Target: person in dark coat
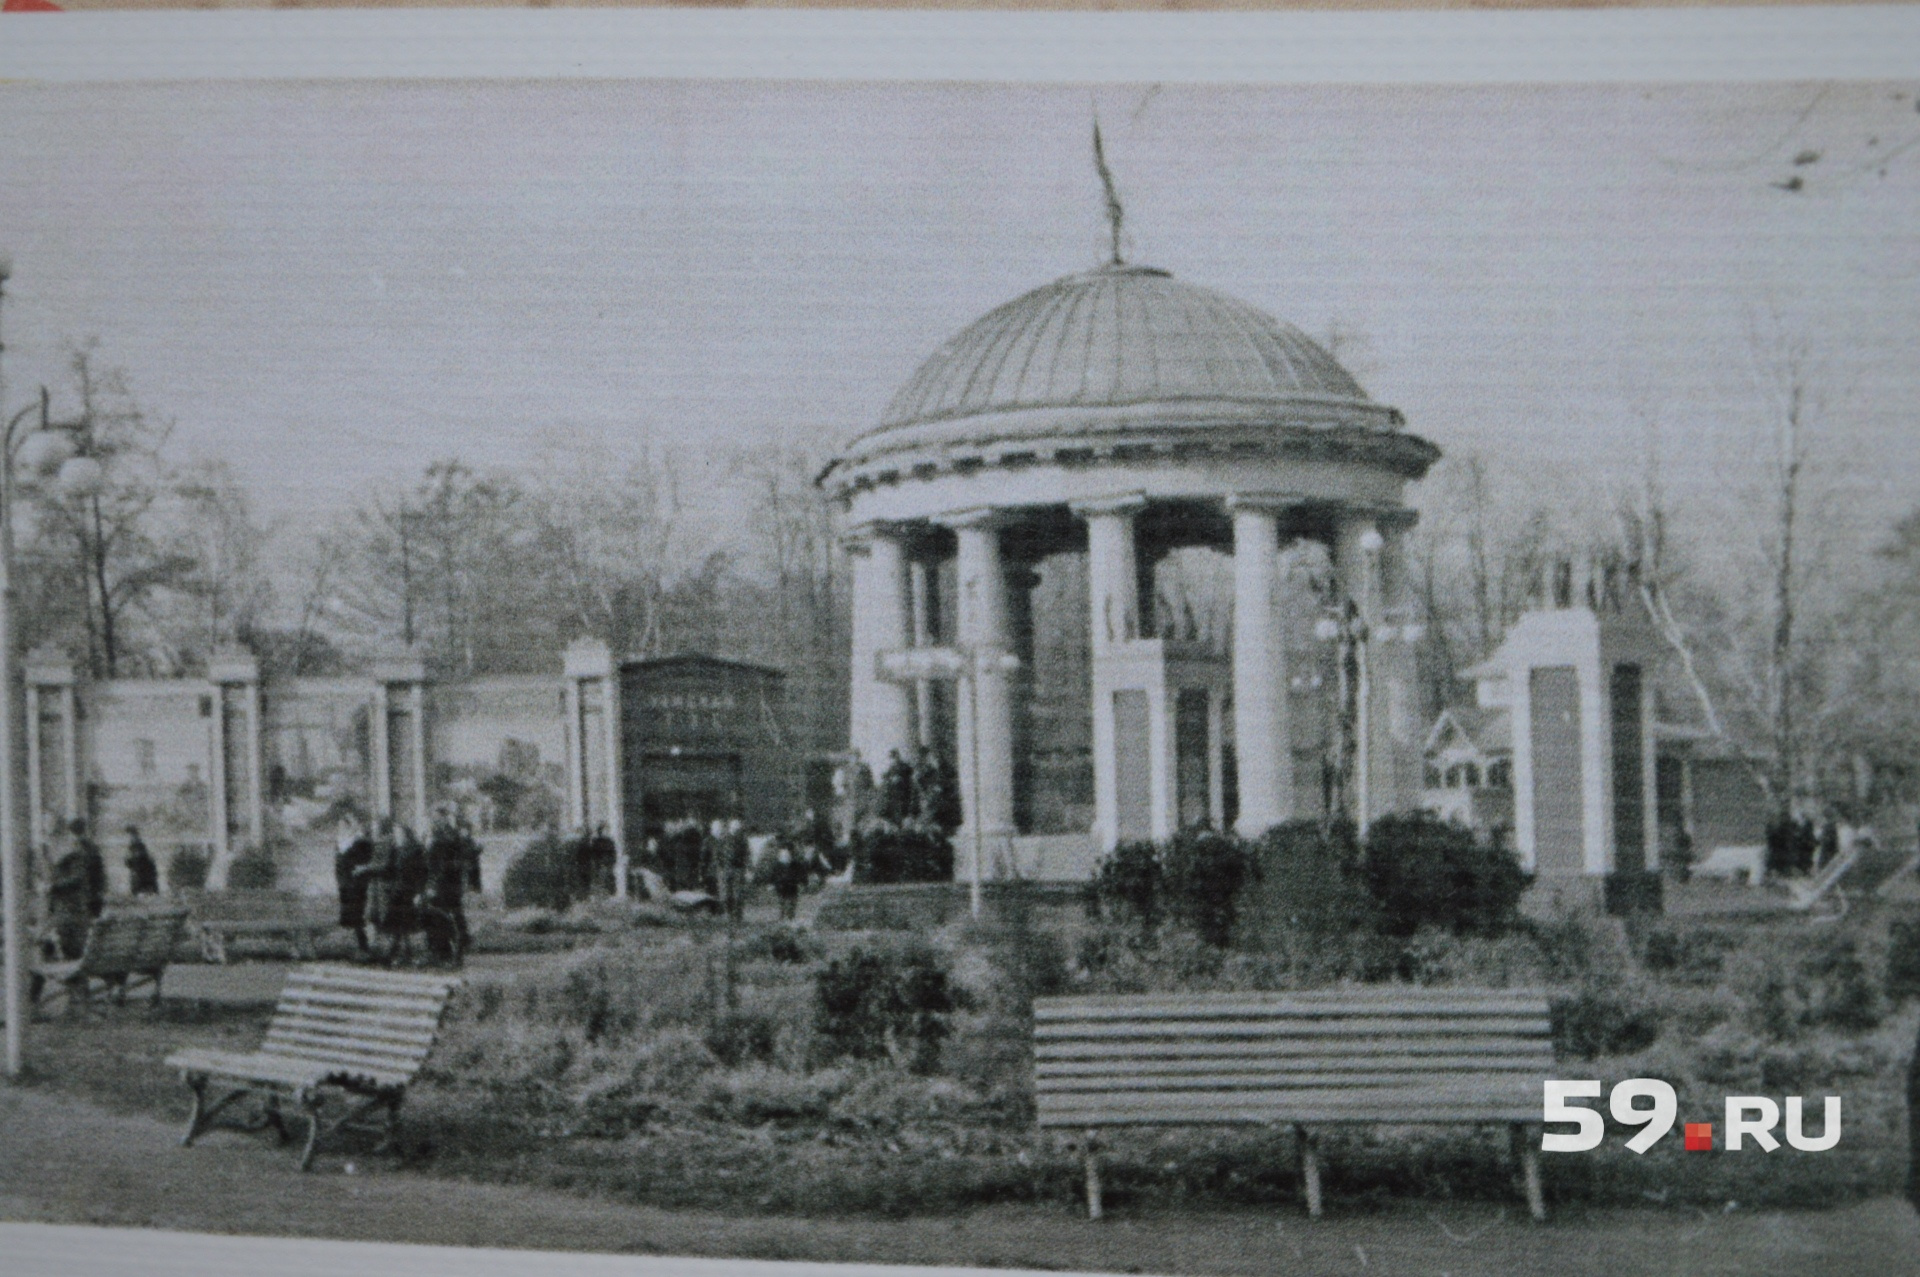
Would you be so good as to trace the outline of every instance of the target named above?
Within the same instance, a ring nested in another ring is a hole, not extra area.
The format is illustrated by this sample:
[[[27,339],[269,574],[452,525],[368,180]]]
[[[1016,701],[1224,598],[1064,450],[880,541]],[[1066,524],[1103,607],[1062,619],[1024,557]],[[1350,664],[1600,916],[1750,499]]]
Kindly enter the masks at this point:
[[[736,923],[742,920],[749,886],[751,851],[742,821],[736,818],[727,823],[721,843],[724,896],[728,916]]]
[[[466,842],[451,817],[443,813],[434,826],[425,850],[425,883],[421,912],[430,958],[459,967],[463,961],[465,936],[464,893],[468,877]]]
[[[892,750],[881,780],[878,815],[881,820],[896,826],[908,823],[914,817],[916,804],[914,769],[897,750]]]
[[[700,840],[699,866],[700,870],[697,889],[703,891],[717,900],[723,900],[723,882],[724,878],[726,821],[715,819]]]
[[[155,895],[159,893],[159,873],[157,865],[135,826],[128,826],[126,830],[128,841],[125,863],[129,874],[130,894],[134,896]]]
[[[593,862],[594,840],[587,826],[582,824],[569,844],[569,848],[573,869],[570,896],[574,902],[588,900],[594,895],[595,869]]]
[[[374,842],[365,829],[356,822],[344,822],[334,862],[334,871],[339,904],[338,923],[354,934],[358,953],[364,958],[371,952],[366,929],[370,880],[367,871],[375,855]]]
[[[69,824],[70,849],[55,862],[52,870],[48,901],[48,913],[61,957],[75,960],[81,956],[91,921],[103,912],[106,892],[106,867],[98,847],[87,837],[85,821],[77,819]]]
[[[799,898],[803,887],[810,874],[810,855],[801,833],[791,831],[778,840],[771,863],[767,866],[766,877],[778,899],[781,920],[791,922],[796,918]]]
[[[413,926],[412,903],[402,899],[399,868],[403,853],[402,839],[391,817],[381,817],[372,842],[372,854],[367,864],[359,871],[367,883],[365,919],[385,941],[384,960],[391,962],[399,953]]]
[[[427,864],[426,847],[410,826],[400,825],[396,834],[393,876],[394,889],[389,904],[388,930],[393,943],[389,960],[411,962],[413,958],[412,936],[421,928],[421,903],[427,887]]]
[[[616,872],[619,852],[617,845],[611,836],[605,823],[600,823],[596,827],[587,847],[586,859],[589,871],[589,884],[593,895],[612,896],[616,890]]]

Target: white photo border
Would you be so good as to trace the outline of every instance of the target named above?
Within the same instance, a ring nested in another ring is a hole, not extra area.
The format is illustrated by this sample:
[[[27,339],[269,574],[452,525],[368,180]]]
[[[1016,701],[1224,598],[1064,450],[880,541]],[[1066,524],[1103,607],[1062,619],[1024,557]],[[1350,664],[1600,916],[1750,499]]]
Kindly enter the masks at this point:
[[[1736,83],[1903,79],[1920,76],[1920,3],[1604,10],[1148,13],[754,10],[349,10],[12,14],[0,19],[0,83],[76,83],[210,80],[753,79],[823,82],[1310,84]],[[627,1274],[643,1277],[883,1277],[917,1271],[967,1273],[988,1271],[494,1250],[272,1237],[239,1237],[0,1221],[0,1254],[11,1277],[112,1277],[192,1271],[198,1277],[356,1273],[364,1275]]]

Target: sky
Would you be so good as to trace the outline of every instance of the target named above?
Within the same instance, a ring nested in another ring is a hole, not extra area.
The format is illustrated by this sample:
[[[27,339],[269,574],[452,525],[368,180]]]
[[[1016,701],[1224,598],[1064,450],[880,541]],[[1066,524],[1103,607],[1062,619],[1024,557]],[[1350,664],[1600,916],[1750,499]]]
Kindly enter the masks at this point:
[[[700,82],[0,85],[0,250],[13,260],[4,318],[7,404],[24,405],[42,380],[60,384],[63,344],[93,336],[148,410],[174,423],[177,452],[228,461],[271,517],[297,533],[449,455],[481,467],[523,467],[557,434],[599,442],[616,457],[664,443],[715,457],[774,441],[822,452],[875,423],[895,390],[948,335],[1011,296],[1101,261],[1108,232],[1088,137],[1097,110],[1125,207],[1127,257],[1237,296],[1326,338],[1369,390],[1452,456],[1485,455],[1516,498],[1632,480],[1654,422],[1666,486],[1702,520],[1748,497],[1766,451],[1780,345],[1804,342],[1823,469],[1842,498],[1822,508],[1859,547],[1920,502],[1920,118],[1911,84],[1477,88],[994,87]]]

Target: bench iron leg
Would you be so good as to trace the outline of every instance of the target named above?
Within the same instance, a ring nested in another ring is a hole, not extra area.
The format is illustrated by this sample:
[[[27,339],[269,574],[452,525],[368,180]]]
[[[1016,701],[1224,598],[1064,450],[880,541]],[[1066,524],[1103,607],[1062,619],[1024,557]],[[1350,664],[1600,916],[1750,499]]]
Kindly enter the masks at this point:
[[[300,1103],[301,1108],[308,1121],[308,1134],[299,1159],[298,1166],[300,1171],[305,1172],[310,1171],[323,1131],[320,1103],[318,1096],[303,1096]]]
[[[208,1078],[196,1075],[188,1078],[187,1082],[194,1094],[193,1110],[181,1142],[182,1147],[190,1147],[199,1136],[212,1126],[214,1118],[234,1101],[249,1093],[246,1088],[233,1089],[213,1104],[208,1103],[207,1092]]]
[[[1100,1168],[1097,1132],[1090,1130],[1086,1134],[1083,1147],[1085,1176],[1085,1187],[1088,1216],[1090,1220],[1097,1221],[1103,1217],[1103,1187]]]
[[[1531,1129],[1526,1124],[1516,1123],[1510,1127],[1511,1142],[1521,1165],[1524,1190],[1531,1218],[1537,1222],[1543,1222],[1546,1217],[1539,1161],[1539,1150]]]
[[[1303,1126],[1295,1126],[1295,1132],[1299,1150],[1300,1162],[1307,1209],[1310,1218],[1319,1218],[1322,1214],[1322,1198],[1320,1174],[1321,1166],[1317,1137]]]

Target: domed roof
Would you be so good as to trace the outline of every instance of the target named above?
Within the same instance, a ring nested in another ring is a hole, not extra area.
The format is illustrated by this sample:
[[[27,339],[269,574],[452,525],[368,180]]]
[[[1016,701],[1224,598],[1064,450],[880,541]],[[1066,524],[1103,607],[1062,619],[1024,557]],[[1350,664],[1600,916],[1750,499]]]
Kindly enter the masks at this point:
[[[1296,328],[1234,298],[1175,279],[1160,269],[1116,264],[1055,280],[988,313],[952,338],[925,362],[891,402],[879,430],[980,414],[1040,408],[1101,408],[1189,400],[1246,404],[1308,401],[1368,402],[1364,391],[1326,350]]]

